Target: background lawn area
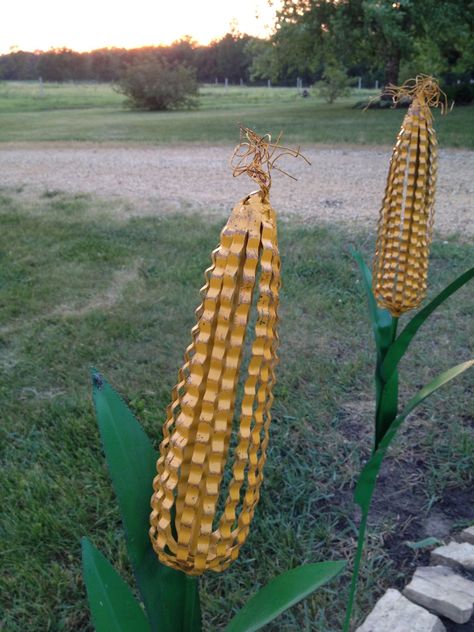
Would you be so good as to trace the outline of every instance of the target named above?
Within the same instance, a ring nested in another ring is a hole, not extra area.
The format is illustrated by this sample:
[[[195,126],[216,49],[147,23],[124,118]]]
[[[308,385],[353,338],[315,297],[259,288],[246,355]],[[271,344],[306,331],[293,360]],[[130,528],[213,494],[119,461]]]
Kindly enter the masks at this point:
[[[353,104],[374,95],[374,90],[353,90],[351,96],[328,106],[312,88],[310,98],[303,99],[294,88],[251,88],[202,86],[201,91],[201,106],[198,110],[171,112],[138,112],[125,109],[122,105],[124,98],[108,84],[43,84],[42,93],[38,82],[5,82],[0,84],[0,141],[83,141],[106,142],[113,141],[158,143],[197,142],[205,144],[227,142],[235,142],[237,126],[241,123],[263,134],[269,131],[276,135],[283,129],[285,142],[310,143],[392,144],[404,114],[398,110],[368,110],[354,109]],[[474,148],[474,107],[456,107],[447,117],[435,113],[439,141],[442,146]]]
[[[44,631],[79,632],[91,630],[80,568],[80,538],[87,533],[126,578],[130,579],[120,521],[100,445],[90,397],[89,368],[94,364],[123,395],[157,444],[166,406],[190,334],[205,270],[222,224],[203,216],[138,218],[114,222],[102,200],[53,192],[34,199],[19,191],[3,190],[0,201],[0,393],[2,404],[0,485],[3,492],[1,532],[1,627],[7,632]],[[347,247],[353,243],[370,259],[374,236],[327,227],[280,224],[283,284],[281,299],[280,356],[268,458],[260,503],[240,559],[223,575],[207,575],[201,583],[205,630],[221,631],[231,615],[258,587],[277,573],[303,562],[353,556],[357,516],[351,499],[355,476],[369,452],[373,405],[372,389],[373,347],[362,286]],[[361,581],[360,618],[388,586],[400,585],[413,564],[426,560],[426,551],[414,552],[404,542],[431,536],[429,520],[443,518],[454,531],[474,521],[473,491],[474,453],[473,371],[428,401],[409,421],[386,462],[369,527],[367,558]],[[451,299],[425,327],[401,368],[402,402],[438,371],[469,358],[468,342],[473,340],[474,297],[470,286]],[[268,626],[270,632],[310,631],[333,632],[340,630],[348,575]],[[438,239],[432,249],[430,295],[472,264],[472,246]],[[218,117],[210,111],[170,117]],[[111,110],[92,110],[107,121]],[[116,111],[119,117],[148,117]],[[87,111],[78,111],[71,116],[87,119]],[[38,117],[56,114],[33,112],[24,115]],[[311,112],[311,103],[293,106]],[[169,115],[150,115],[156,123]],[[264,121],[265,106],[257,110]]]

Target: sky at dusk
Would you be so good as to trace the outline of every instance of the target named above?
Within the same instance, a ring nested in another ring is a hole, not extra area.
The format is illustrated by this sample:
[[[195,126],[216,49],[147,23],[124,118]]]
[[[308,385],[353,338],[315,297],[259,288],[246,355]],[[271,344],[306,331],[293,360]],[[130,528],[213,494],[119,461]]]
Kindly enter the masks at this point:
[[[148,45],[167,44],[188,34],[200,43],[206,44],[228,32],[232,23],[241,32],[263,37],[268,36],[272,28],[277,2],[271,8],[267,0],[126,0],[18,0],[4,3],[0,23],[0,53],[6,53],[13,47],[29,51],[65,47],[80,51],[113,46],[130,48]]]

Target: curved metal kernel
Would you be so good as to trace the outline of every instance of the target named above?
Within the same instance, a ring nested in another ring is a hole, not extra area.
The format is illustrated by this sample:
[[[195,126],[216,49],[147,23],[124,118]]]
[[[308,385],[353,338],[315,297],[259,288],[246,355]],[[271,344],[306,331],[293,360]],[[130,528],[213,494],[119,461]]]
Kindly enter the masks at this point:
[[[403,121],[391,158],[384,199],[380,213],[373,271],[373,292],[379,305],[389,310],[396,318],[406,311],[418,306],[426,295],[429,251],[432,235],[437,163],[436,136],[432,124],[432,114],[422,94],[415,97]]]
[[[163,563],[192,575],[198,575],[209,569],[223,571],[237,556],[247,536],[259,496],[266,454],[278,340],[276,333],[280,271],[275,214],[266,197],[257,191],[237,204],[221,234],[220,246],[212,253],[212,264],[206,272],[206,285],[201,289],[202,303],[196,311],[197,322],[192,331],[192,341],[185,353],[185,363],[178,373],[178,381],[172,392],[172,401],[168,408],[153,487],[150,536],[154,549]],[[257,316],[248,364],[242,376],[244,347],[255,290]],[[232,441],[239,376],[244,383],[237,437]],[[231,474],[230,482],[223,481],[227,463]]]

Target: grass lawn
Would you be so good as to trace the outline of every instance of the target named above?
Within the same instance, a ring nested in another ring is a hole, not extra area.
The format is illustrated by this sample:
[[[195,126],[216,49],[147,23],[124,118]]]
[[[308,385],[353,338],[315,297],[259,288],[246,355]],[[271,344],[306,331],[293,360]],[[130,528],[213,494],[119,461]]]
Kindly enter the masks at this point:
[[[20,191],[1,191],[0,274],[0,393],[2,404],[0,485],[3,492],[1,531],[1,627],[7,632],[83,632],[91,630],[80,568],[80,538],[87,533],[126,578],[130,579],[120,521],[104,462],[90,399],[89,368],[94,364],[123,395],[157,444],[166,406],[190,334],[203,276],[222,226],[203,216],[138,218],[115,222],[103,202],[91,197],[47,193],[32,200]],[[279,572],[303,562],[352,557],[358,519],[351,499],[355,476],[369,452],[373,408],[372,377],[374,355],[363,290],[347,247],[354,243],[370,259],[374,236],[322,226],[280,226],[283,284],[281,299],[280,356],[268,458],[260,503],[241,557],[225,574],[204,576],[201,586],[206,631],[221,631],[231,615],[258,587]],[[444,520],[449,530],[473,523],[474,428],[473,371],[432,397],[407,423],[384,468],[369,529],[367,557],[361,581],[359,619],[388,586],[401,585],[413,564],[426,559],[426,551],[412,551],[404,542],[432,535],[433,519]],[[472,286],[449,300],[419,336],[401,369],[403,401],[437,372],[468,358],[474,311]],[[270,632],[310,631],[333,632],[340,631],[348,574],[268,626]],[[430,294],[472,265],[472,246],[436,240],[432,252]],[[148,115],[117,113],[120,117]]]
[[[304,99],[292,88],[253,88],[205,86],[201,88],[201,106],[198,110],[171,112],[138,112],[125,109],[122,105],[124,97],[107,84],[44,84],[41,92],[38,82],[5,82],[0,85],[0,142],[55,141],[84,141],[105,142],[110,141],[160,143],[193,142],[207,143],[235,142],[237,125],[241,123],[262,133],[269,131],[276,135],[283,129],[285,141],[304,143],[317,143],[392,144],[404,113],[397,110],[359,110],[352,107],[357,101],[365,100],[375,92],[366,90],[354,90],[351,96],[328,106],[312,89],[310,98]],[[435,114],[439,140],[442,146],[474,148],[474,107],[457,107],[446,117]]]

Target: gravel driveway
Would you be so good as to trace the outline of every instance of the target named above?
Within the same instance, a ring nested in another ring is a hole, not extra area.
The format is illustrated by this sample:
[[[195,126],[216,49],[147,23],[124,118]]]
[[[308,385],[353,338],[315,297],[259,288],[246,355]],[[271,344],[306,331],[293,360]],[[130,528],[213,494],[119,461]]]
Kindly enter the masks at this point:
[[[140,215],[168,212],[210,211],[225,214],[242,197],[256,188],[246,177],[233,178],[229,164],[231,147],[185,145],[163,146],[75,143],[7,144],[0,146],[0,186],[7,187],[24,185],[27,192],[40,193],[49,190],[59,190],[71,193],[87,193],[117,199],[117,214]],[[361,224],[374,226],[383,195],[391,148],[332,147],[314,145],[301,148],[312,164],[308,166],[303,160],[289,158],[280,166],[299,179],[294,181],[276,172],[273,179],[272,202],[281,216],[298,218],[303,221],[320,221],[341,222],[350,226]],[[465,150],[443,150],[440,155],[438,187],[436,205],[436,229],[443,235],[457,233],[467,238],[474,234],[474,217],[472,210],[474,187],[474,152]]]

